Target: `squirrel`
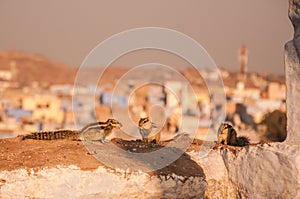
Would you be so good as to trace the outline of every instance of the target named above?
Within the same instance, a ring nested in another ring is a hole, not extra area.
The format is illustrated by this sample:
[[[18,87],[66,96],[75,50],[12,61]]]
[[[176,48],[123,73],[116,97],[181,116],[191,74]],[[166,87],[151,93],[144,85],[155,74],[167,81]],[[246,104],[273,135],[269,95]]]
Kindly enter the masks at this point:
[[[105,122],[98,122],[90,124],[86,126],[79,131],[79,136],[85,140],[92,141],[99,141],[103,143],[105,142],[105,138],[112,133],[113,129],[118,129],[122,127],[122,124],[118,121],[114,119],[109,119]]]
[[[118,121],[114,119],[109,119],[105,122],[97,122],[89,124],[83,128],[79,131],[75,130],[59,130],[53,131],[35,132],[28,135],[23,136],[23,140],[27,139],[46,140],[54,140],[65,139],[78,140],[99,141],[103,143],[104,143],[106,136],[107,136],[111,133],[113,129],[122,127],[122,124]]]
[[[236,131],[230,124],[226,123],[222,123],[219,128],[218,131],[218,144],[222,144],[234,146],[245,146],[249,145],[249,140],[247,137],[243,136],[237,137],[237,135]]]
[[[160,132],[157,132],[157,125],[156,127],[154,123],[150,122],[152,121],[148,118],[150,117],[145,117],[147,118],[140,118],[139,123],[138,121],[139,129],[140,133],[144,142],[148,142],[149,143],[153,142],[156,143],[160,141]]]

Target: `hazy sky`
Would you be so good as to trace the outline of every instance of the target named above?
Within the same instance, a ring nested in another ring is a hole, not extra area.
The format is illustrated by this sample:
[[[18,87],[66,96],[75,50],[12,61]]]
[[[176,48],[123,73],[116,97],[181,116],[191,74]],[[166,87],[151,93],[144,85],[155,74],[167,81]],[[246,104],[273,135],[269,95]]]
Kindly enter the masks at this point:
[[[238,69],[237,56],[238,48],[243,44],[247,44],[249,51],[249,63],[248,67],[250,71],[284,73],[283,54],[283,45],[292,38],[293,31],[292,26],[288,18],[288,0],[220,0],[216,1],[208,0],[192,0],[188,1],[172,0],[165,1],[151,0],[118,1],[114,0],[102,1],[47,1],[29,0],[25,1],[5,0],[0,0],[0,49],[8,50],[15,46],[17,50],[44,55],[50,59],[72,65],[79,66],[87,54],[99,43],[112,35],[128,29],[149,26],[170,28],[181,32],[191,37],[201,44],[209,53],[217,65],[231,69]],[[146,51],[133,53],[123,57],[114,64],[121,65],[132,65],[150,62],[161,62],[172,65],[185,64],[178,58],[162,53]]]

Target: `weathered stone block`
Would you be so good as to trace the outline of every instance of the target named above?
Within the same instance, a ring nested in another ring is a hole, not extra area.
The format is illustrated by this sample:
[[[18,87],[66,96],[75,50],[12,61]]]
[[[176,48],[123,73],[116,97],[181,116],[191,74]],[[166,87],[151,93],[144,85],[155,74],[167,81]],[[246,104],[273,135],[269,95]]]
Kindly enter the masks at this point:
[[[287,133],[287,138],[285,142],[291,144],[300,144],[300,106],[299,108],[300,102],[300,64],[296,49],[292,41],[286,43],[284,55],[285,57],[285,73],[286,77],[287,95]]]
[[[206,157],[202,157],[194,158],[203,169],[205,173],[208,184],[205,194],[205,198],[258,198],[300,198],[300,145],[290,145],[282,143],[273,143],[269,145],[268,144],[240,148],[230,147],[222,147],[216,150],[211,150]]]

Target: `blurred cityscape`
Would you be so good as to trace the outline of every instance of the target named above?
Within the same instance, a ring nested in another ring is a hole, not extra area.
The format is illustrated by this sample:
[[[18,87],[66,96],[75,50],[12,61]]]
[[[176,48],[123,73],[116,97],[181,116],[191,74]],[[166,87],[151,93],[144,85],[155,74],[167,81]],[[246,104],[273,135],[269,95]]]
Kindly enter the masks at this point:
[[[199,121],[197,128],[199,136],[204,135],[207,129],[212,125],[211,120],[214,116],[216,110],[224,108],[226,112],[226,121],[231,122],[239,132],[246,134],[256,141],[263,137],[272,139],[272,136],[267,137],[268,133],[277,134],[275,140],[282,141],[285,128],[280,126],[285,126],[285,96],[286,90],[284,77],[277,75],[261,74],[253,72],[248,72],[247,61],[248,63],[247,47],[243,45],[239,51],[237,69],[232,71],[219,67],[219,71],[204,69],[200,71],[190,67],[179,69],[180,75],[186,79],[178,78],[174,71],[161,71],[157,73],[161,82],[148,84],[137,88],[136,85],[140,85],[139,81],[130,80],[118,87],[118,91],[115,90],[117,83],[130,69],[125,67],[109,67],[104,73],[97,86],[89,84],[89,76],[95,75],[96,68],[90,68],[85,71],[86,82],[73,89],[76,76],[77,68],[54,62],[39,55],[31,55],[14,51],[0,51],[0,138],[7,137],[13,137],[18,135],[40,130],[69,129],[74,129],[84,125],[86,121],[93,122],[97,120],[104,121],[109,117],[113,117],[111,107],[112,103],[120,112],[125,114],[129,113],[130,118],[135,125],[140,117],[145,117],[150,115],[154,122],[159,124],[165,134],[174,135],[179,131],[183,121],[182,114]],[[220,75],[223,82],[226,96],[226,107],[214,102],[216,97],[212,95],[207,87],[207,81],[217,81]],[[149,73],[144,71],[134,73],[140,78]],[[150,109],[156,106],[164,107],[164,111],[158,108],[156,112]],[[266,121],[269,116],[275,118],[270,122]],[[127,138],[140,136],[134,133]],[[76,91],[76,98],[72,97]],[[89,103],[92,98],[94,103]],[[130,93],[131,89],[135,92]]]

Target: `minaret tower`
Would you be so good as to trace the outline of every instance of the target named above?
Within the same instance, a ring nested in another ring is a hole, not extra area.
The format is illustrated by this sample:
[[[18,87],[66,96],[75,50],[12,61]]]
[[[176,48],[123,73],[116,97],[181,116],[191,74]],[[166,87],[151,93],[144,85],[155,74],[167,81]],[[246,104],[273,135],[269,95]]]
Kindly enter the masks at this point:
[[[15,60],[11,60],[10,63],[10,69],[12,76],[12,78],[10,78],[14,81],[17,81],[18,71],[17,65]]]
[[[240,76],[241,80],[245,81],[247,76],[247,71],[248,55],[248,51],[246,45],[242,45],[239,51],[238,60],[240,67]]]

